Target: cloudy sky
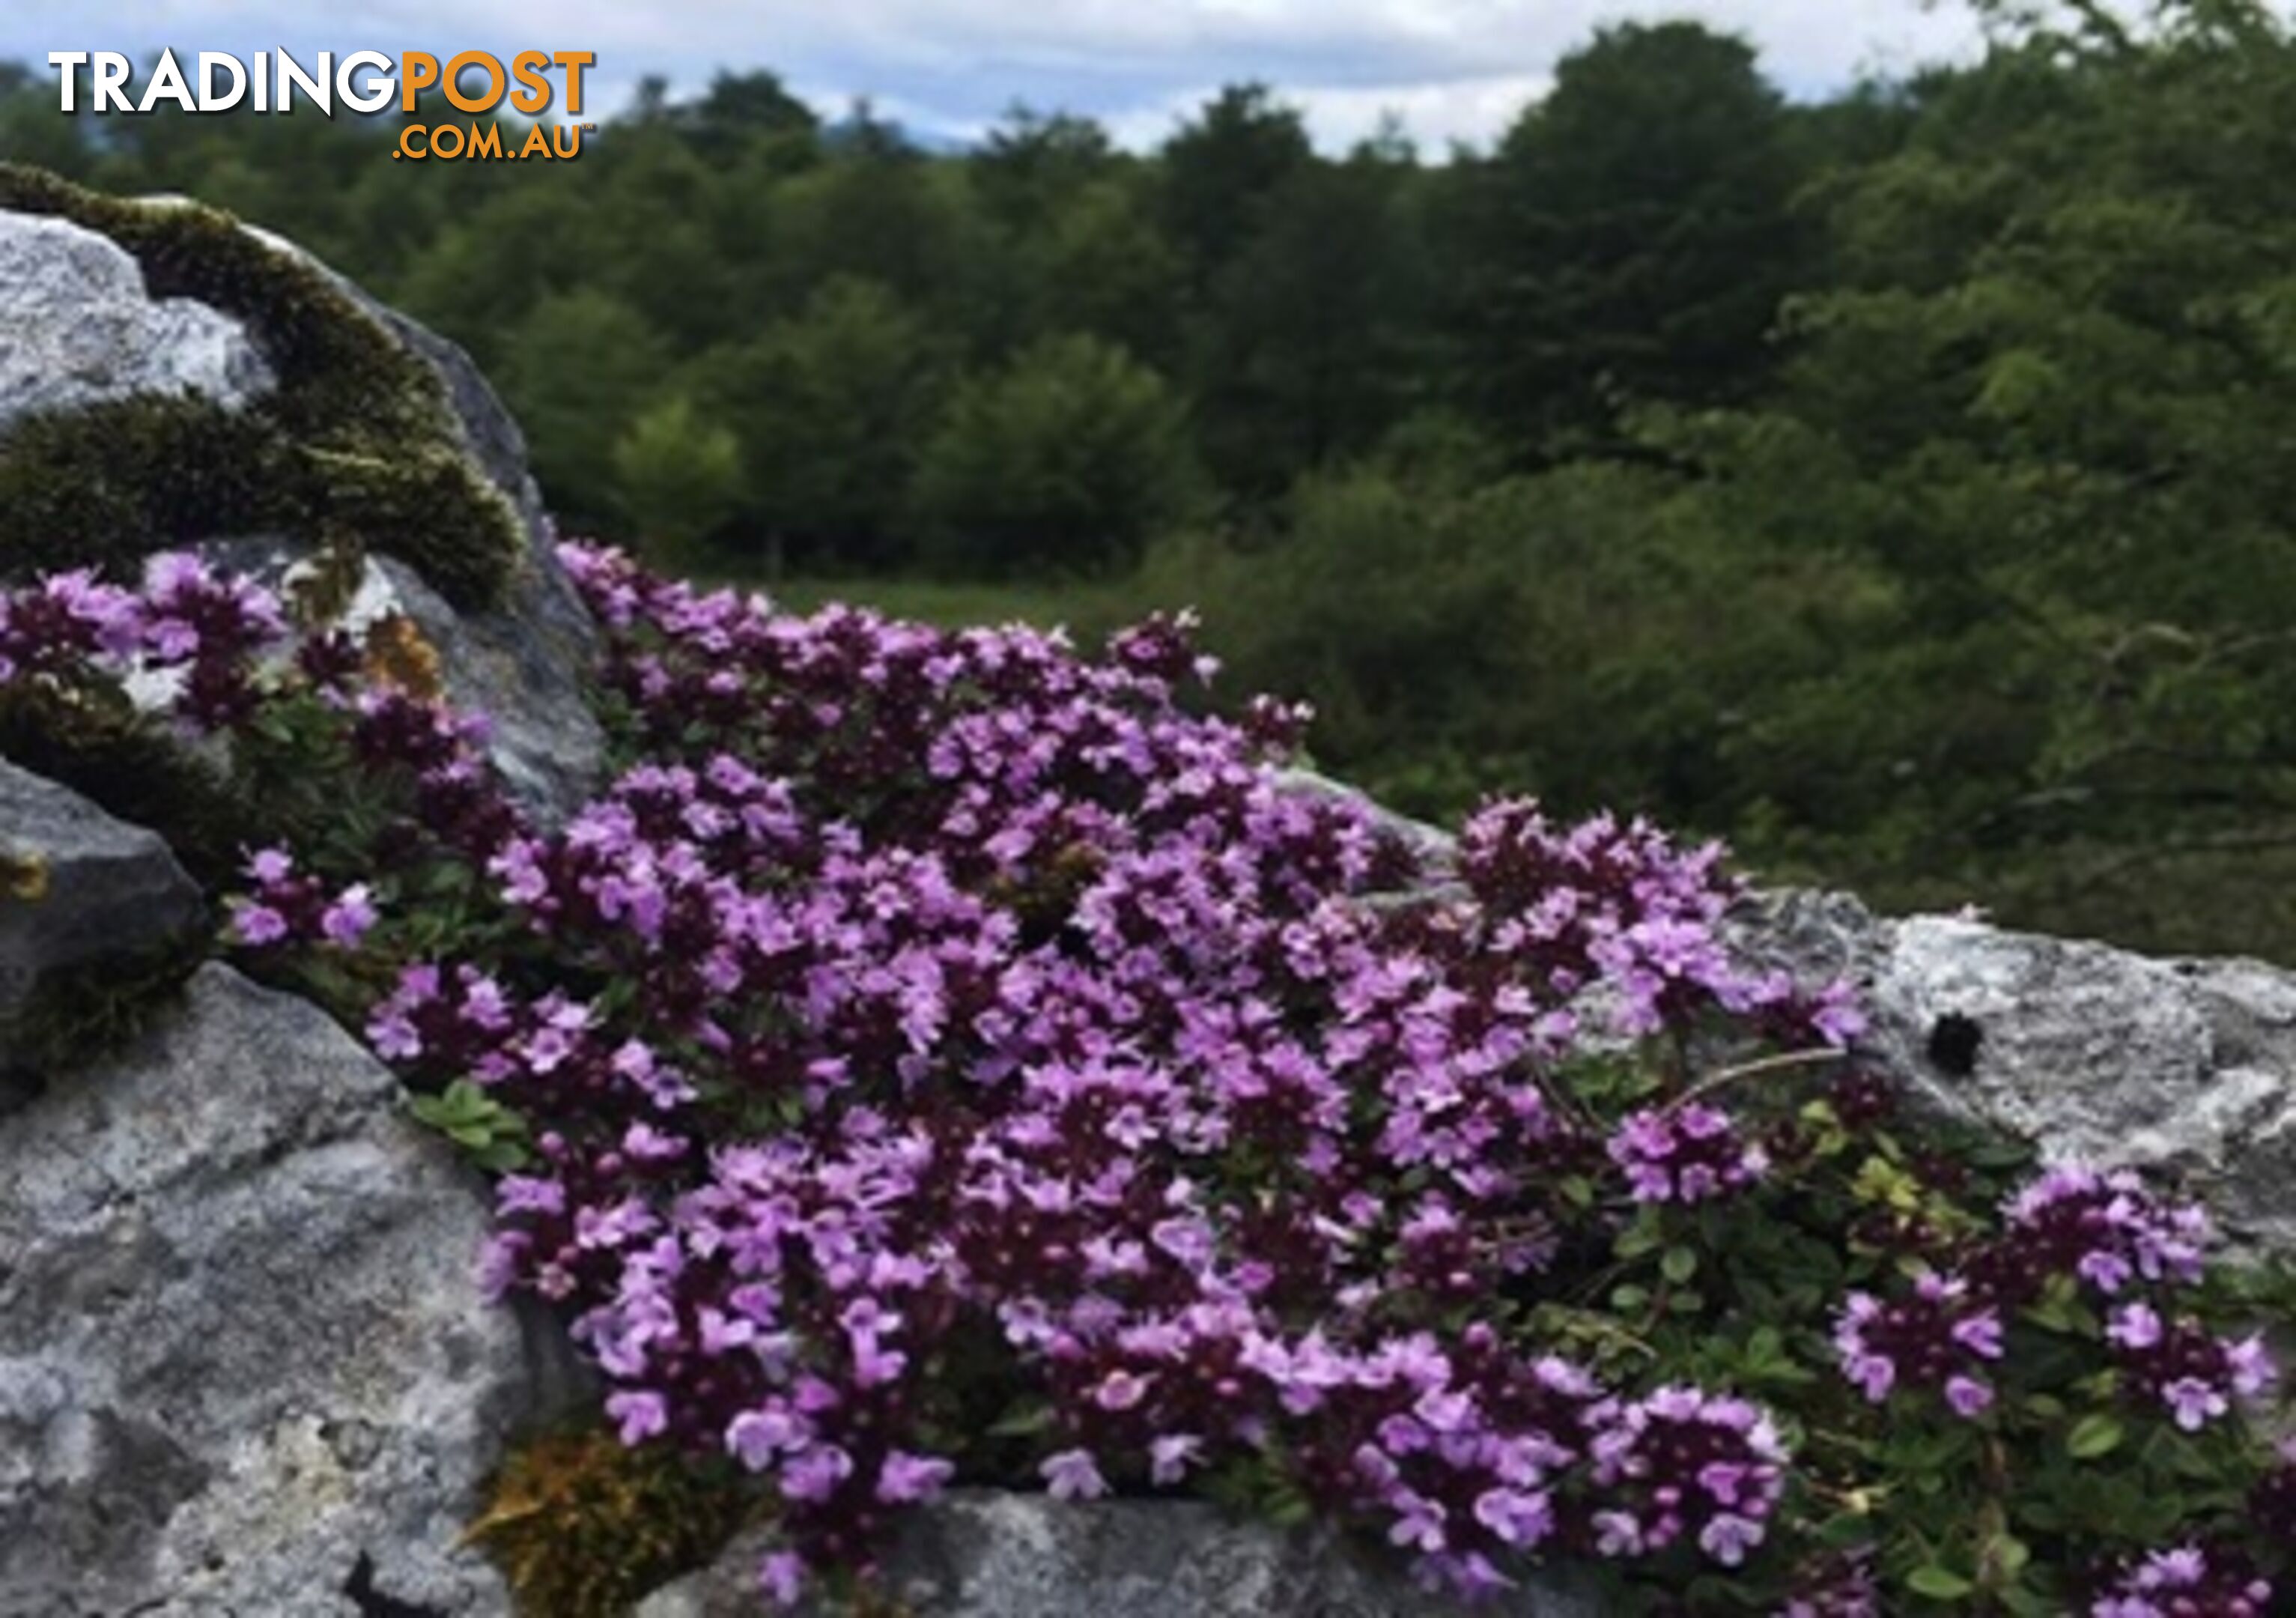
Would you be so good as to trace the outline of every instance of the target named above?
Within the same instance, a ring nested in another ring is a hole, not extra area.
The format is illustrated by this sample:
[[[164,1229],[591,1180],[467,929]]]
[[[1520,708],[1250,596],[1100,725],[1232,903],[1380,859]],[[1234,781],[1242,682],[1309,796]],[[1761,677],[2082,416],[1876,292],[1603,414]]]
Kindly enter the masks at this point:
[[[1623,17],[1694,16],[1755,39],[1772,77],[1794,94],[1821,93],[1870,68],[1888,69],[1968,51],[1976,30],[1961,0],[367,0],[316,6],[306,0],[0,0],[0,55],[42,63],[50,50],[122,50],[140,58],[165,45],[241,53],[283,46],[305,60],[321,50],[592,49],[599,54],[593,83],[611,108],[643,75],[659,71],[680,86],[699,86],[717,66],[772,66],[802,94],[832,111],[857,94],[913,127],[957,137],[976,132],[1014,99],[1098,115],[1130,144],[1150,144],[1220,82],[1266,78],[1306,109],[1318,140],[1337,146],[1369,131],[1391,110],[1423,145],[1488,139],[1543,86],[1555,59],[1600,23]]]

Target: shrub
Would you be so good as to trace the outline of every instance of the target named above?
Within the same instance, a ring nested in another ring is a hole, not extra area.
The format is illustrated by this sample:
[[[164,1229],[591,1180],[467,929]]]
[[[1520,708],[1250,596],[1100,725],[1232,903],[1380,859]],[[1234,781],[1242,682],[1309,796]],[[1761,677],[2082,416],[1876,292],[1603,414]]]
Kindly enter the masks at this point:
[[[1181,406],[1160,376],[1119,348],[1087,336],[1048,337],[1021,352],[1001,371],[972,378],[958,387],[916,467],[914,503],[932,560],[955,571],[1006,574],[1048,568],[1077,574],[1103,571],[1136,560],[1149,535],[1177,515],[1188,502],[1194,477]]]
[[[721,527],[738,505],[742,494],[741,451],[737,440],[725,427],[706,423],[685,395],[670,396],[637,417],[613,447],[613,468],[634,522],[647,540],[672,557],[693,555],[698,544]]]

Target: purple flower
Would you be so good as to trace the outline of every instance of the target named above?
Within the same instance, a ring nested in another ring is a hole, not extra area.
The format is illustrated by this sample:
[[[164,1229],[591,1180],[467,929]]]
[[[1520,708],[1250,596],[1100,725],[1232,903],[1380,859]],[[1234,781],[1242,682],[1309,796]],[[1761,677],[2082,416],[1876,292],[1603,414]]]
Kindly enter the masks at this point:
[[[1766,1536],[1764,1525],[1783,1493],[1787,1453],[1769,1417],[1749,1401],[1677,1384],[1655,1389],[1637,1401],[1608,1401],[1591,1413],[1595,1427],[1589,1444],[1593,1480],[1611,1503],[1595,1515],[1598,1549],[1606,1556],[1655,1554],[1686,1535],[1711,1559],[1734,1566]]]
[[[1995,1399],[1994,1390],[1984,1382],[1964,1375],[1955,1375],[1947,1380],[1944,1391],[1947,1402],[1956,1414],[1965,1418],[1973,1418],[1990,1408]]]
[[[1742,1140],[1726,1114],[1701,1102],[1669,1109],[1649,1109],[1632,1114],[1620,1124],[1607,1146],[1610,1156],[1625,1172],[1634,1198],[1645,1203],[1694,1203],[1718,1197],[1758,1181],[1767,1167],[1767,1156],[1759,1146]]]
[[[1760,1544],[1765,1533],[1760,1523],[1725,1512],[1713,1515],[1700,1532],[1697,1543],[1709,1557],[1726,1566],[1734,1567],[1742,1562],[1748,1551]]]
[[[1507,1546],[1523,1549],[1536,1545],[1554,1529],[1554,1515],[1551,1499],[1545,1494],[1502,1488],[1487,1491],[1477,1498],[1473,1507],[1475,1518]]]
[[[761,1589],[775,1605],[784,1608],[797,1606],[808,1581],[804,1561],[794,1552],[784,1549],[770,1553],[764,1560],[758,1572]]]
[[[881,1466],[875,1497],[887,1505],[900,1505],[929,1500],[938,1494],[955,1471],[953,1463],[943,1459],[918,1457],[898,1450],[890,1451]]]
[[[2061,1165],[2046,1171],[2009,1201],[2005,1236],[1972,1272],[1986,1291],[2018,1303],[2036,1296],[2049,1276],[2071,1276],[2107,1297],[2119,1294],[2137,1280],[2183,1286],[2198,1280],[2210,1229],[2205,1213],[2195,1204],[2164,1203],[2133,1170],[2102,1172],[2079,1165]]]
[[[1152,1479],[1158,1486],[1172,1487],[1182,1481],[1189,1466],[1196,1459],[1202,1449],[1202,1440],[1191,1434],[1169,1434],[1157,1437],[1151,1441]]]
[[[1099,1499],[1109,1493],[1109,1487],[1089,1451],[1072,1449],[1052,1456],[1039,1468],[1053,1498],[1068,1500]]]
[[[266,904],[242,904],[234,911],[233,930],[237,942],[259,949],[278,943],[289,937],[290,930],[287,919],[276,909]]]
[[[344,890],[326,909],[321,920],[321,932],[329,941],[344,949],[356,949],[378,920],[367,886],[358,883]]]
[[[2139,1301],[2125,1305],[2115,1310],[2109,1319],[2105,1334],[2108,1341],[2119,1347],[2133,1351],[2141,1351],[2157,1346],[2163,1339],[2166,1328],[2158,1312]]]
[[[2196,1432],[2210,1419],[2226,1415],[2231,1407],[2221,1387],[2196,1376],[2179,1376],[2162,1384],[2159,1394],[2170,1409],[2177,1426],[2187,1432]]]
[[[1111,1371],[1095,1392],[1094,1400],[1103,1409],[1112,1411],[1128,1410],[1138,1406],[1146,1395],[1148,1385],[1147,1380],[1122,1368]]]
[[[2169,1320],[2145,1303],[2132,1302],[2113,1310],[2105,1333],[2128,1391],[2138,1399],[2158,1401],[2182,1431],[2194,1432],[2230,1413],[2236,1399],[2255,1397],[2267,1390],[2277,1372],[2259,1336],[2235,1340],[2218,1337],[2193,1320]]]
[[[2212,1618],[2262,1618],[2273,1597],[2273,1587],[2238,1553],[2221,1548],[2190,1544],[2153,1552],[2121,1569],[2087,1609],[2091,1618],[2183,1618],[2186,1614],[2206,1614]]]
[[[827,1501],[854,1472],[854,1461],[843,1448],[830,1444],[814,1444],[802,1449],[783,1462],[780,1474],[782,1493],[790,1501],[816,1504]]]
[[[653,1391],[624,1391],[610,1395],[606,1401],[606,1413],[618,1423],[620,1440],[625,1445],[634,1446],[668,1431],[668,1404],[662,1394]]]
[[[1991,1407],[1995,1391],[1976,1371],[1984,1364],[2002,1358],[2005,1345],[1998,1310],[1976,1300],[1966,1280],[1930,1272],[1918,1277],[1908,1296],[1889,1302],[1860,1291],[1847,1295],[1837,1316],[1832,1340],[1841,1373],[1870,1402],[1881,1403],[1899,1389],[1939,1389],[1956,1415],[1972,1418]]]

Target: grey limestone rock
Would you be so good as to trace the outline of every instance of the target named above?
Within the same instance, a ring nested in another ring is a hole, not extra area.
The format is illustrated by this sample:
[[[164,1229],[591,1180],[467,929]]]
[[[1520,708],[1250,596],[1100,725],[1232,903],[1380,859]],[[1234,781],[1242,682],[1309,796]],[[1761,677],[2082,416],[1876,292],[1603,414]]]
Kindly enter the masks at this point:
[[[228,408],[236,408],[271,389],[273,374],[239,321],[192,300],[150,298],[140,267],[127,252],[102,235],[61,219],[0,212],[0,437],[18,418],[37,412],[71,409],[144,394],[203,397]]]
[[[1960,916],[1879,917],[1847,896],[1803,892],[1765,895],[1750,904],[1739,924],[1746,944],[1811,981],[1845,974],[1862,988],[1874,1026],[1867,1041],[1876,1060],[1937,1109],[2032,1139],[2048,1160],[2147,1166],[2176,1176],[2210,1197],[2236,1235],[2278,1248],[2296,1247],[2296,973],[2250,960],[2156,960],[2097,943],[2016,932]]]
[[[449,698],[494,721],[493,754],[521,798],[546,821],[561,819],[596,787],[603,772],[603,736],[584,696],[584,681],[597,648],[597,630],[555,554],[555,534],[526,462],[525,440],[515,422],[463,349],[378,301],[283,238],[252,231],[273,251],[293,256],[325,273],[364,312],[438,375],[464,452],[518,513],[527,545],[501,603],[490,611],[457,612],[409,570],[390,562],[369,565],[369,587],[387,589],[440,652]],[[104,236],[62,220],[0,211],[0,437],[16,417],[35,410],[65,410],[138,394],[195,394],[234,408],[269,390],[273,380],[257,337],[234,318],[192,300],[150,300],[135,259]],[[239,566],[261,560],[274,578],[310,548],[314,535],[214,535],[214,550]],[[154,198],[151,206],[178,204],[182,199]]]
[[[44,993],[69,973],[160,955],[201,923],[206,908],[197,888],[158,835],[116,820],[74,793],[0,760],[0,1072],[9,1068],[14,1036]]]
[[[507,1597],[492,1569],[456,1542],[509,1427],[527,1414],[538,1380],[520,1319],[483,1302],[472,1267],[488,1221],[481,1195],[444,1145],[403,1118],[392,1076],[315,1008],[210,965],[193,978],[181,1010],[123,1054],[68,1078],[0,1123],[0,1618],[111,1618],[131,1613],[279,1618],[413,1610],[437,1618],[506,1614]]]
[[[370,565],[365,590],[388,589],[441,653],[450,699],[493,720],[495,760],[528,805],[554,821],[578,805],[603,776],[603,736],[584,697],[583,680],[598,648],[597,629],[555,554],[557,535],[528,465],[524,434],[489,382],[463,348],[370,296],[364,289],[283,237],[250,226],[249,230],[275,251],[293,255],[317,267],[400,344],[430,367],[442,385],[467,454],[518,512],[528,547],[500,607],[489,612],[457,612],[406,567],[387,560]]]
[[[1236,1522],[1208,1504],[1159,1501],[1058,1502],[1044,1496],[963,1491],[917,1514],[890,1561],[886,1588],[917,1618],[1450,1618],[1458,1611],[1321,1534]],[[756,1581],[761,1547],[739,1541],[710,1568],[656,1592],[639,1606],[635,1618],[754,1618],[765,1606]],[[1602,1618],[1598,1601],[1560,1579],[1524,1589],[1500,1607],[1511,1618]]]

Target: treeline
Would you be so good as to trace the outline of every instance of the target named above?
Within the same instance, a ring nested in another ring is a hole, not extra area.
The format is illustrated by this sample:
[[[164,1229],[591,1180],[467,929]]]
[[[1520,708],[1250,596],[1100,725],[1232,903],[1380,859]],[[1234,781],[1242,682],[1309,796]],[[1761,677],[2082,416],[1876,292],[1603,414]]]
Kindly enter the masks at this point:
[[[1225,90],[1148,155],[1122,152],[1089,120],[1018,111],[964,155],[928,155],[862,110],[827,125],[766,73],[724,77],[690,101],[653,86],[568,165],[391,162],[374,127],[310,119],[61,120],[44,79],[0,80],[0,149],[123,191],[190,191],[293,235],[471,347],[512,397],[553,497],[576,527],[648,539],[668,559],[727,574],[842,579],[869,595],[890,575],[1015,580],[1086,627],[1148,604],[1200,602],[1235,680],[1313,696],[1324,761],[1414,808],[1450,809],[1496,786],[1538,789],[1568,809],[1612,803],[1732,837],[1768,875],[1849,883],[1890,905],[1985,901],[2008,918],[2161,947],[2296,953],[2296,41],[2253,0],[2177,0],[2126,26],[2096,4],[1993,14],[1984,58],[1801,103],[1783,99],[1744,44],[1687,23],[1607,29],[1560,63],[1552,89],[1488,149],[1424,155],[1395,135],[1319,155],[1279,93]]]
[[[1611,448],[1626,398],[1716,404],[1749,397],[1768,374],[1778,299],[1817,274],[1820,244],[1794,197],[1841,158],[1843,109],[1790,107],[1764,79],[1748,46],[1687,23],[1612,29],[1563,62],[1556,88],[1489,152],[1427,162],[1398,132],[1329,158],[1313,150],[1298,111],[1257,84],[1223,90],[1150,155],[1125,153],[1090,119],[1017,109],[965,155],[931,157],[862,107],[828,125],[767,72],[725,76],[687,102],[652,84],[572,162],[392,161],[390,123],[316,117],[63,119],[46,77],[20,73],[1,126],[8,150],[121,191],[188,191],[295,236],[469,345],[521,407],[554,499],[586,529],[658,536],[811,571],[1096,571],[1136,561],[1151,536],[1185,521],[1250,513],[1311,472],[1389,451],[1518,471]],[[1878,106],[1851,122],[1893,127],[1905,109]]]

